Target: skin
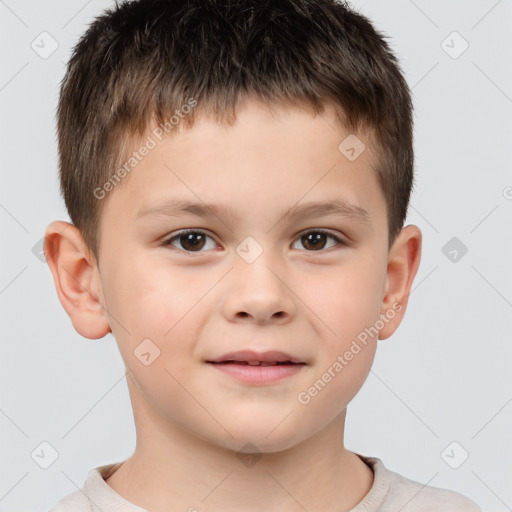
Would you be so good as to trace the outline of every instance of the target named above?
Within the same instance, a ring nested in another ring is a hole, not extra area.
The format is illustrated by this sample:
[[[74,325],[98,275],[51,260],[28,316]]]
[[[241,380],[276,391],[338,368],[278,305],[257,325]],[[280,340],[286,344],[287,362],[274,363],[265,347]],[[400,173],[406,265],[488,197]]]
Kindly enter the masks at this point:
[[[163,139],[107,197],[101,221],[99,261],[95,260],[75,226],[58,220],[47,227],[45,249],[60,300],[79,334],[95,340],[112,331],[124,360],[137,434],[135,453],[106,481],[116,492],[132,503],[155,512],[192,510],[211,511],[348,511],[363,499],[373,483],[373,473],[361,459],[344,447],[343,436],[347,405],[363,385],[372,365],[378,339],[390,337],[401,322],[420,260],[422,232],[414,225],[404,227],[389,251],[385,200],[375,177],[370,137],[359,134],[367,149],[352,163],[337,148],[349,133],[337,124],[331,107],[320,117],[305,108],[278,107],[274,115],[257,100],[245,100],[232,127],[222,127],[210,119],[201,117],[194,127]],[[283,350],[307,363],[297,375],[266,385],[244,385],[205,362],[233,350]],[[172,197],[232,207],[236,218],[221,220],[213,214],[203,218],[190,215],[135,218],[138,211]],[[296,203],[344,199],[368,211],[368,223],[356,218],[331,215],[279,220],[282,212]],[[308,404],[299,403],[298,394],[310,388],[362,332],[386,315],[387,320],[379,331]],[[186,228],[202,229],[209,237],[196,253],[178,239],[166,246],[164,241]],[[237,246],[250,235],[264,251],[250,264],[236,253]],[[147,367],[133,353],[143,340],[150,338],[161,354]],[[320,249],[313,249],[302,234],[322,228],[342,239],[341,245],[329,236],[320,239]],[[240,458],[242,452],[258,454],[249,465]]]

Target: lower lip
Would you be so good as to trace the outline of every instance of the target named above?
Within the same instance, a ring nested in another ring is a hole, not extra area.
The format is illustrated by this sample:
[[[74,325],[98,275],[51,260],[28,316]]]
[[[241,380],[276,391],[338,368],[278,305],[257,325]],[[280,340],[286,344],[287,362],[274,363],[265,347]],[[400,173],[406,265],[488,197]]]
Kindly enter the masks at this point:
[[[225,373],[244,383],[251,384],[263,384],[272,383],[283,379],[295,375],[302,370],[305,364],[273,365],[266,366],[256,365],[248,365],[229,363],[207,363]]]

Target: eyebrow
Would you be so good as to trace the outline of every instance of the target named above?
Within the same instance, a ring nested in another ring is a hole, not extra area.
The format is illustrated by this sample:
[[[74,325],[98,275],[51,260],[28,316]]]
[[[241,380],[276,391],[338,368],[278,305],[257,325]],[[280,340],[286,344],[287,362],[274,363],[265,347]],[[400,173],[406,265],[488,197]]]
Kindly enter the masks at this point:
[[[191,201],[179,199],[168,200],[154,206],[144,207],[139,210],[135,217],[136,221],[148,217],[177,217],[186,213],[205,218],[214,215],[224,221],[231,221],[240,219],[232,209],[224,205]],[[370,218],[368,212],[363,208],[341,199],[331,201],[325,202],[311,202],[299,204],[298,203],[290,207],[281,214],[276,224],[285,219],[295,220],[305,218],[333,215],[359,220],[370,225]]]

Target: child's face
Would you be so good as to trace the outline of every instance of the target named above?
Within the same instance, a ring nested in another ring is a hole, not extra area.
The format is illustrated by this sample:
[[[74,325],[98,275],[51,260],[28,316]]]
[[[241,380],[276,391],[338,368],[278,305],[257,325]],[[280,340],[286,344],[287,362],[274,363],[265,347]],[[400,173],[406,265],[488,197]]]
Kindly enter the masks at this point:
[[[372,328],[394,301],[389,295],[393,277],[388,275],[388,231],[385,201],[371,166],[370,142],[359,136],[368,148],[352,162],[337,147],[349,134],[338,129],[332,109],[320,117],[297,109],[279,109],[275,119],[257,102],[247,102],[233,127],[223,127],[203,118],[191,129],[158,142],[131,172],[125,183],[107,197],[101,223],[99,273],[102,291],[100,297],[129,374],[134,408],[143,407],[158,424],[177,426],[201,438],[237,451],[250,441],[262,451],[278,451],[294,445],[318,432],[340,415],[366,379],[373,360],[378,336],[364,336],[365,328]],[[305,364],[270,367],[208,363],[235,351],[280,351]],[[314,203],[328,204],[335,201],[349,203],[367,212],[365,217],[320,210],[281,219],[282,213]],[[219,206],[218,214],[170,211],[176,201],[198,204],[196,211],[209,204]],[[396,329],[402,314],[393,309],[380,335],[386,338]],[[165,241],[187,228],[197,234],[177,238],[168,246]],[[228,370],[254,372],[243,381]],[[276,380],[252,381],[270,374],[281,376]],[[159,213],[143,213],[166,204]],[[403,291],[404,282],[394,287]]]

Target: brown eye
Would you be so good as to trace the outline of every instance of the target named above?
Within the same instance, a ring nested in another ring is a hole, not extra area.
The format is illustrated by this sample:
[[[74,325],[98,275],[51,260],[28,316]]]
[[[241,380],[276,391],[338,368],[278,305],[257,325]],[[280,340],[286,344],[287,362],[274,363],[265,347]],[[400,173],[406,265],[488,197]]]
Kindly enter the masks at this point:
[[[178,242],[181,247],[177,247],[187,252],[200,252],[207,244],[207,239],[210,238],[207,234],[201,231],[190,230],[186,230],[178,233],[164,242],[164,245],[170,245],[176,247],[174,242]],[[215,245],[213,241],[213,247],[209,247],[214,249]]]
[[[319,251],[326,248],[327,240],[330,238],[337,243],[331,245],[327,248],[332,247],[336,245],[343,245],[343,241],[336,236],[330,233],[323,230],[313,230],[303,234],[298,240],[308,251]]]

